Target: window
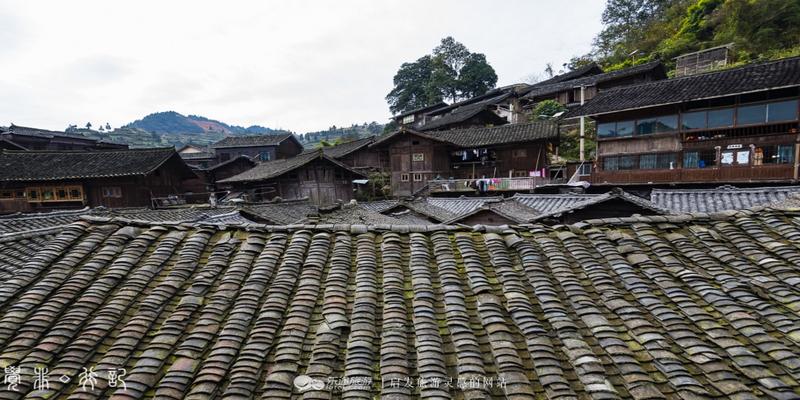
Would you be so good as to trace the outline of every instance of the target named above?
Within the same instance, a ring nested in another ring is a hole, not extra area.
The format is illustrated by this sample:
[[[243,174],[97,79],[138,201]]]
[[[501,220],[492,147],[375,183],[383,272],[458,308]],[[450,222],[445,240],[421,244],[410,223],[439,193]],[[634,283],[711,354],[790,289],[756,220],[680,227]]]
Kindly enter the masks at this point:
[[[729,108],[725,109],[712,110],[708,111],[708,128],[729,127],[733,125],[733,120],[734,108]]]
[[[774,145],[759,147],[755,148],[753,152],[753,165],[774,164],[790,164],[794,162],[794,144],[789,144],[787,145]]]
[[[69,193],[69,199],[72,200],[83,200],[83,192],[82,187],[78,186],[71,186],[73,187],[68,187],[67,189]]]
[[[527,157],[527,149],[513,149],[512,152],[512,158],[523,158]]]
[[[415,182],[419,182],[423,181],[423,174],[419,173],[414,173],[413,175],[413,179]]]
[[[762,124],[766,122],[767,112],[767,104],[760,104],[758,105],[744,106],[737,108],[737,125]]]
[[[55,196],[53,188],[49,187],[45,187],[41,189],[41,201],[50,201],[55,200]]]
[[[597,134],[599,138],[612,137],[616,137],[616,123],[601,123],[597,125]]]
[[[528,177],[529,175],[528,171],[514,171],[513,174],[514,177]]]
[[[677,166],[676,159],[676,154],[672,153],[662,153],[657,155],[656,165],[656,169],[673,169]]]
[[[220,155],[220,161],[222,162],[230,160],[230,154],[228,153],[223,153],[221,154]]]
[[[409,124],[414,122],[415,118],[416,117],[412,114],[413,115],[408,115],[404,117],[403,116],[402,123],[405,124]]]
[[[768,104],[767,117],[768,122],[793,121],[798,119],[798,100],[792,100],[788,101],[785,101]]]
[[[120,198],[122,197],[121,188],[117,186],[108,186],[102,188],[102,196],[106,198]]]
[[[15,197],[21,199],[26,197],[25,194],[25,190],[19,189],[15,191]]]
[[[412,161],[415,162],[420,162],[424,161],[424,153],[413,153],[412,156]]]
[[[40,195],[39,188],[29,188],[27,189],[28,197],[29,201],[33,202],[34,201],[40,201]]]
[[[592,165],[588,163],[584,163],[579,166],[578,171],[578,175],[581,176],[587,176],[591,175],[591,173]]]
[[[681,120],[681,125],[682,129],[686,130],[699,129],[705,129],[707,125],[706,124],[706,112],[704,111],[699,112],[683,113]]]
[[[57,200],[62,201],[69,200],[68,195],[66,188],[60,187],[55,189],[56,199]]]
[[[618,165],[619,165],[617,157],[605,157],[603,160],[603,169],[607,171],[611,171],[618,170]]]
[[[716,150],[706,150],[704,151],[690,151],[684,153],[683,163],[684,168],[703,168],[712,167],[716,165]]]
[[[656,133],[668,132],[672,132],[678,130],[678,115],[668,115],[662,116],[657,118]]]
[[[617,123],[616,130],[616,136],[621,137],[632,136],[634,132],[634,125],[635,125],[634,121],[621,121]]]
[[[642,135],[658,133],[671,132],[677,130],[677,115],[669,115],[665,116],[657,117],[646,119],[637,120],[636,133],[638,135]]]
[[[259,160],[264,161],[268,161],[271,159],[271,155],[269,151],[263,151],[259,152]]]
[[[634,134],[635,126],[635,121],[631,120],[627,121],[621,121],[609,123],[604,123],[598,124],[597,133],[598,137],[602,138],[611,137],[620,137],[631,136]]]
[[[401,174],[400,177],[401,182],[408,182],[409,180],[409,174]]]
[[[655,154],[648,154],[644,155],[640,156],[639,168],[642,169],[655,169],[656,167],[657,159],[657,155]]]
[[[420,141],[418,140],[412,140],[412,145],[419,145],[420,143]]]
[[[0,199],[10,199],[14,197],[14,192],[11,190],[2,190],[4,191],[0,191]]]
[[[635,156],[620,156],[619,159],[619,169],[622,170],[631,170],[635,169],[636,165],[636,160]]]

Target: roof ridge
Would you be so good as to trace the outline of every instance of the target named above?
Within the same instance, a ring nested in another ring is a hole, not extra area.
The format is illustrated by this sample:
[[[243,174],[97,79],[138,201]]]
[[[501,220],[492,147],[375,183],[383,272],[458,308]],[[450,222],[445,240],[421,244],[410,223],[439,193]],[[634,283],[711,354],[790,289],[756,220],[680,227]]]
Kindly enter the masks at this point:
[[[166,146],[166,147],[129,148],[121,149],[105,149],[101,148],[86,150],[18,150],[0,149],[1,152],[16,154],[61,154],[100,153],[121,153],[138,152],[173,151],[177,152],[175,148]]]
[[[748,69],[760,66],[788,61],[796,59],[800,59],[800,56],[793,56],[774,60],[759,61],[738,66],[707,71],[699,73],[666,79],[640,83],[612,88],[602,91],[606,94],[628,89],[633,88],[645,87],[649,85],[657,85],[666,82],[673,82],[691,79],[704,76]]]

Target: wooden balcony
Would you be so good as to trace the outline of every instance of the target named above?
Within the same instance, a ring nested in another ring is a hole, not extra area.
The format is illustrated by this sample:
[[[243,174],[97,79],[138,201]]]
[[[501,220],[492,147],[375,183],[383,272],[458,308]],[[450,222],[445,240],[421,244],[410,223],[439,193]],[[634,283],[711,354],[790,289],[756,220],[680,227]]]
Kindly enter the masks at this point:
[[[592,183],[597,185],[671,183],[702,183],[706,182],[713,183],[738,182],[780,182],[794,181],[794,164],[778,164],[776,165],[715,167],[698,169],[648,170],[604,171],[594,171],[592,175]]]
[[[539,177],[519,177],[517,178],[491,178],[481,179],[489,182],[486,192],[519,191],[528,191],[547,184],[551,183],[550,179]],[[447,179],[445,180],[432,180],[428,181],[428,185],[430,193],[458,192],[465,193],[474,193],[479,191],[471,186],[471,183],[477,180],[473,179]]]

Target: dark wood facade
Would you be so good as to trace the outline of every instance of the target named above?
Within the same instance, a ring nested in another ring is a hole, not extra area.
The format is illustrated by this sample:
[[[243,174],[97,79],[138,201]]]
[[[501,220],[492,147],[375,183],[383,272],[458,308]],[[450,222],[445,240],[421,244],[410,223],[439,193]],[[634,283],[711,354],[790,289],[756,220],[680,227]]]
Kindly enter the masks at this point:
[[[21,212],[34,212],[52,210],[102,206],[111,208],[128,207],[151,207],[153,198],[183,195],[185,191],[184,182],[192,177],[189,170],[177,154],[149,174],[114,177],[49,180],[36,180],[5,182],[0,182],[0,213]]]
[[[798,156],[800,137],[798,90],[794,89],[765,92],[757,96],[751,95],[732,96],[711,101],[689,103],[612,113],[596,117],[598,128],[597,160],[591,182],[598,185],[701,183],[798,182]],[[622,125],[635,131],[622,137],[603,137],[609,127]],[[641,125],[646,124],[648,133],[653,122],[664,119],[667,123],[656,122],[656,129],[665,131],[639,135]],[[761,112],[765,115],[774,115],[756,123]]]
[[[233,159],[239,156],[246,156],[258,161],[266,161],[289,158],[300,154],[303,150],[302,145],[292,138],[280,142],[275,144],[261,145],[256,144],[237,146],[214,147],[217,162],[222,163]]]
[[[4,139],[28,150],[51,150],[55,151],[70,150],[98,150],[121,149],[127,149],[129,145],[125,144],[107,142],[82,136],[75,134],[70,134],[63,132],[16,126],[13,125],[5,130],[0,130],[0,139]]]
[[[336,158],[337,160],[356,170],[373,171],[379,171],[381,172],[388,171],[390,167],[388,152],[384,149],[377,149],[366,146],[344,156]]]
[[[453,180],[452,187],[447,187],[448,191],[468,191],[472,189],[464,184],[469,180],[475,180],[483,178],[529,178],[533,172],[541,174],[542,170],[547,167],[547,141],[534,141],[504,145],[465,147],[455,146],[445,142],[411,134],[406,134],[395,139],[385,145],[390,158],[391,182],[393,196],[411,196],[428,187],[429,181]]]
[[[279,176],[262,181],[256,181],[245,183],[233,183],[233,189],[246,190],[250,196],[249,201],[262,201],[271,200],[277,197],[286,200],[291,200],[307,198],[314,204],[321,205],[329,205],[341,201],[345,202],[354,198],[353,185],[352,181],[362,177],[331,163],[324,159],[318,159]]]

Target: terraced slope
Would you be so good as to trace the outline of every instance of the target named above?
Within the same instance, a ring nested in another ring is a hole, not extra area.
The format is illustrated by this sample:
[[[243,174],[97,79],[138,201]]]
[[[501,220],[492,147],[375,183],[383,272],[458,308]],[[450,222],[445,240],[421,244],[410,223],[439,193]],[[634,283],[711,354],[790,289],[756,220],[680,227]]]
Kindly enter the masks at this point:
[[[208,224],[159,224],[95,218],[70,224],[28,258],[12,280],[0,282],[0,367],[21,367],[21,381],[14,390],[0,385],[0,398],[258,398],[469,398],[573,398],[600,399],[799,398],[800,387],[800,212],[767,209],[753,212],[595,220],[571,226],[537,226],[480,231],[444,226],[369,227],[362,225],[221,228]],[[79,374],[92,366],[98,375],[94,388],[82,388]],[[34,368],[48,368],[49,388],[36,390]],[[124,388],[108,374],[123,369]],[[0,252],[16,248],[18,242],[2,242]]]

